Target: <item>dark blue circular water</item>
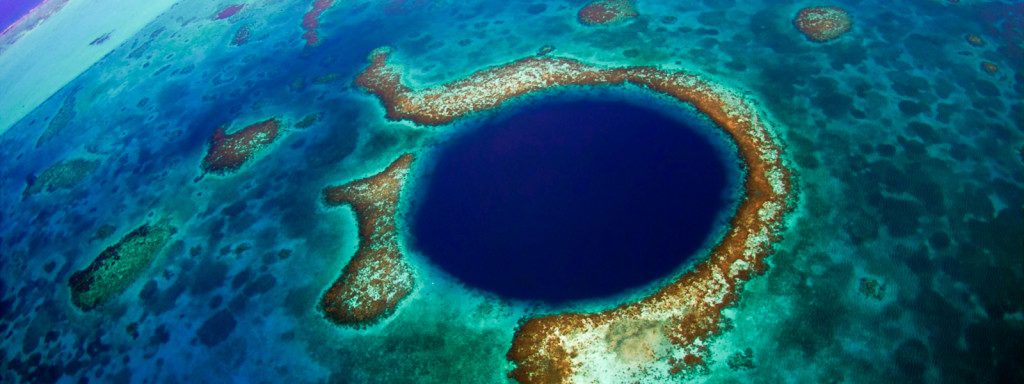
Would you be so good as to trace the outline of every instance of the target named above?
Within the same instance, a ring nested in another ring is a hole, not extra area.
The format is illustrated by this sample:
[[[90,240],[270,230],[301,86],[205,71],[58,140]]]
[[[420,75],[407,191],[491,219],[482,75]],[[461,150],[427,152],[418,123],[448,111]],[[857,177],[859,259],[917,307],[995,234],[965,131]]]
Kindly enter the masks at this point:
[[[609,296],[650,283],[673,272],[707,240],[722,210],[728,208],[728,170],[715,146],[693,126],[668,117],[654,110],[619,102],[577,101],[539,104],[472,129],[447,143],[437,155],[435,169],[421,181],[422,199],[413,207],[410,226],[414,247],[464,283],[505,297],[556,303]]]

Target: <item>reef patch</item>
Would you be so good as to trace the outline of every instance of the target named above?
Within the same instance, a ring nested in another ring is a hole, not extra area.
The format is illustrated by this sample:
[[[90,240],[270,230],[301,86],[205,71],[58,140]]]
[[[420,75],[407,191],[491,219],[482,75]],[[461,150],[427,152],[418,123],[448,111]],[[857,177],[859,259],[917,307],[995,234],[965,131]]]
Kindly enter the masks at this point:
[[[589,3],[580,10],[577,15],[577,20],[584,25],[598,25],[615,24],[620,23],[628,19],[639,15],[632,1],[630,0],[597,0]]]
[[[319,19],[320,14],[333,5],[334,0],[315,0],[311,10],[304,14],[301,26],[306,31],[302,36],[306,41],[306,46],[310,47],[318,45],[319,39],[316,29],[320,26]]]
[[[228,18],[236,14],[241,11],[245,4],[235,4],[227,7],[218,13],[215,17],[216,20],[220,20]]]
[[[51,192],[61,189],[70,189],[82,183],[94,170],[98,165],[100,161],[81,159],[75,159],[58,162],[45,170],[38,176],[32,176],[28,178],[26,187],[23,191],[22,196],[24,200],[27,197],[44,191]]]
[[[840,8],[834,7],[809,7],[800,10],[798,14],[794,20],[794,24],[809,40],[817,42],[825,42],[837,38],[851,29],[852,22],[850,17],[846,11]]]
[[[238,170],[257,153],[274,142],[280,136],[282,123],[276,118],[272,118],[262,122],[256,123],[230,134],[225,134],[225,127],[218,128],[210,140],[208,149],[200,167],[204,173],[211,173],[219,175],[224,175]]]
[[[155,223],[146,223],[136,228],[115,244],[107,248],[84,269],[74,273],[69,281],[72,303],[84,311],[92,309],[122,292],[140,276],[153,261],[177,229],[171,225],[170,219],[165,218]]]

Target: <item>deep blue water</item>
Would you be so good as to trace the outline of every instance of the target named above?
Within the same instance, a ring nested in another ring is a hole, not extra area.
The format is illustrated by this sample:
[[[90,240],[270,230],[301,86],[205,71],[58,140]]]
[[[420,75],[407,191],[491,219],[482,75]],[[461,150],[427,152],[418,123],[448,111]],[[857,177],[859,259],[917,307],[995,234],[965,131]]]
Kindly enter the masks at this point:
[[[456,138],[438,153],[436,167],[424,184],[423,198],[415,209],[411,228],[416,246],[436,264],[465,283],[509,298],[539,300],[554,303],[608,296],[648,283],[672,272],[706,241],[721,210],[727,207],[727,169],[714,145],[698,132],[697,121],[682,123],[654,110],[625,103],[595,101],[551,102],[526,107],[509,116],[493,119]]]
[[[30,10],[42,3],[42,0],[4,0],[2,6],[0,6],[0,32],[1,32],[25,15]]]

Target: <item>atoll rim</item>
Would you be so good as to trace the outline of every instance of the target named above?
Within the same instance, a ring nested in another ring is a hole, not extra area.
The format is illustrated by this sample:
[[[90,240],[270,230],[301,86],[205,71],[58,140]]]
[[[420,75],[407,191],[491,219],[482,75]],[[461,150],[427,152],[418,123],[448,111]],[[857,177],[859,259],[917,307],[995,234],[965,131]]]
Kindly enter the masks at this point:
[[[599,368],[587,365],[601,360],[606,365],[609,347],[604,336],[612,326],[626,321],[651,320],[656,337],[669,342],[674,347],[653,352],[650,359],[626,359],[616,372],[630,372],[632,367],[649,372],[671,360],[671,366],[661,372],[667,376],[694,369],[707,356],[706,339],[720,332],[721,312],[736,301],[745,281],[764,270],[765,262],[781,229],[785,213],[792,209],[791,171],[785,166],[783,154],[771,127],[756,109],[736,93],[713,85],[697,76],[642,67],[607,69],[557,57],[530,57],[477,72],[464,79],[422,90],[413,90],[402,83],[402,71],[388,61],[390,49],[378,49],[370,56],[371,66],[357,77],[356,83],[382,99],[389,118],[410,120],[426,125],[441,125],[471,113],[491,109],[515,97],[551,88],[578,85],[608,85],[632,83],[692,105],[725,131],[735,144],[746,169],[743,198],[725,237],[712,251],[708,259],[649,297],[611,310],[588,314],[565,313],[530,319],[519,328],[508,356],[518,365],[511,374],[521,383],[574,381],[598,374]]]

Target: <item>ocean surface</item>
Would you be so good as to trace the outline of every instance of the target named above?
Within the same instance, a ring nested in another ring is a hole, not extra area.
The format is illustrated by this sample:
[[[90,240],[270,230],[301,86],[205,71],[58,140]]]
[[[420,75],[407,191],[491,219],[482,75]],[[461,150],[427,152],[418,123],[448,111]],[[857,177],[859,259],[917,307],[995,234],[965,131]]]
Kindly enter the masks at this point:
[[[38,0],[9,0],[4,2],[3,6],[0,10],[0,31],[3,31],[13,24],[42,2]]]
[[[457,81],[479,71],[542,54],[609,68],[644,66],[697,75],[752,102],[781,143],[797,194],[763,274],[752,277],[706,344],[703,362],[685,373],[597,370],[584,373],[612,384],[625,374],[642,383],[1024,383],[1024,39],[1024,5],[1020,1],[930,0],[747,1],[632,1],[636,13],[617,23],[587,25],[577,17],[588,1],[301,0],[153,1],[152,8],[118,14],[122,0],[73,0],[17,39],[0,40],[0,383],[185,383],[511,383],[516,362],[505,357],[524,319],[566,312],[593,313],[642,299],[665,283],[700,265],[735,222],[729,221],[744,193],[740,178],[746,171],[729,139],[697,110],[633,85],[564,87],[529,95],[439,126],[390,119],[383,100],[354,84],[373,50],[387,46],[406,87],[420,89]],[[317,303],[361,247],[356,209],[325,205],[323,189],[374,176],[407,152],[417,155],[393,218],[401,251],[417,279],[411,293],[377,322],[350,327],[329,321]],[[222,172],[208,168],[208,153],[219,132],[231,134],[273,119],[282,126],[241,165]],[[126,280],[109,297],[84,310],[75,287],[94,260],[139,261],[131,270],[98,269]],[[793,23],[801,9],[814,6],[840,7],[849,14],[850,30],[827,42],[811,41]],[[0,22],[21,17],[6,7]]]

